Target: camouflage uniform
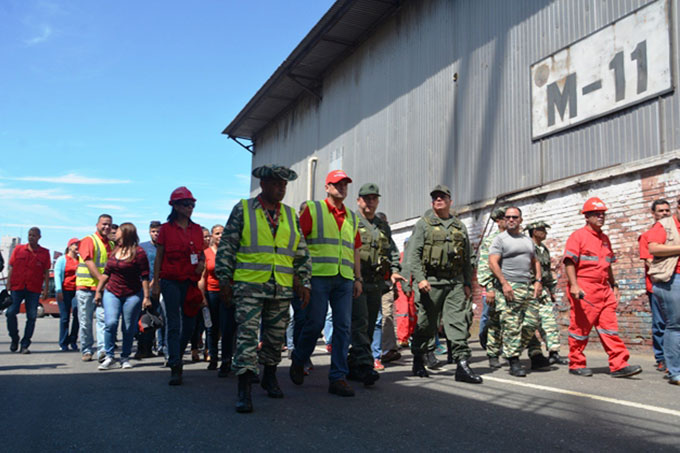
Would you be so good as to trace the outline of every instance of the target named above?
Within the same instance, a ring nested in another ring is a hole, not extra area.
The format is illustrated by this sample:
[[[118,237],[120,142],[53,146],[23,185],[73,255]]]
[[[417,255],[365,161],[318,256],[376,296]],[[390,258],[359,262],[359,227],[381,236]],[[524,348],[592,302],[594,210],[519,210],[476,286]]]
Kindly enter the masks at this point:
[[[482,240],[479,250],[480,259],[478,264],[477,275],[478,284],[486,288],[487,291],[495,291],[496,299],[498,296],[497,285],[497,280],[491,271],[488,263],[489,249],[493,241],[500,232],[499,229]],[[487,333],[487,344],[486,349],[488,357],[499,357],[501,353],[502,341],[501,330],[500,313],[495,303],[493,304],[488,304],[488,320],[486,325]]]
[[[289,307],[294,294],[293,288],[280,285],[275,281],[273,272],[270,280],[264,283],[254,283],[237,281],[233,283],[233,300],[236,305],[237,338],[236,351],[232,367],[237,375],[250,371],[258,375],[258,333],[262,319],[262,347],[259,353],[259,363],[265,365],[277,365],[281,359],[281,352],[289,319]],[[243,206],[240,201],[234,207],[223,232],[216,256],[215,273],[221,285],[230,283],[234,273],[236,262],[236,254],[239,248],[244,222]],[[310,256],[302,233],[294,258],[294,272],[302,284],[310,285],[312,268]],[[293,213],[295,228],[300,232],[299,221],[297,215]],[[256,197],[251,201],[256,209],[263,209]],[[270,224],[273,236],[276,232],[276,227]]]

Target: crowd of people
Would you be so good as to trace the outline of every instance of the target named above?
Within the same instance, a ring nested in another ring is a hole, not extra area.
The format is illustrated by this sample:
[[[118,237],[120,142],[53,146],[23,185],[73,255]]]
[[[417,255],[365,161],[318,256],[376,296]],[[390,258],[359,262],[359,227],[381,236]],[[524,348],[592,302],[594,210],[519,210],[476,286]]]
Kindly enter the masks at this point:
[[[439,184],[430,191],[431,206],[418,221],[400,254],[385,216],[377,211],[382,193],[376,183],[366,183],[359,188],[356,212],[344,204],[352,179],[343,170],[330,171],[325,180],[326,199],[302,203],[299,212],[282,203],[288,182],[298,178],[293,169],[269,164],[252,170],[260,182],[260,194],[235,204],[226,224],[204,229],[191,219],[196,200],[185,186],[171,192],[167,222],[150,222],[150,241],[141,243],[134,224],[113,225],[111,215],[100,214],[93,235],[71,239],[53,269],[60,314],[59,345],[62,351],[80,351],[83,362],[98,360],[100,370],[129,369],[134,340],[138,339],[136,359],[161,355],[170,369],[169,385],[183,384],[183,355],[191,342],[192,361],[206,360],[221,378],[233,372],[238,378],[236,411],[252,412],[251,386],[257,381],[271,398],[284,397],[276,376],[283,350],[289,349],[291,382],[301,386],[312,368],[311,356],[323,331],[331,359],[328,392],[342,396],[355,396],[349,380],[371,387],[379,380],[384,364],[400,359],[399,348],[411,347],[413,376],[425,378],[442,365],[435,354],[445,343],[448,362],[456,365],[455,381],[481,385],[484,378],[470,367],[471,350],[468,343],[473,315],[471,296],[475,274],[482,291],[483,308],[479,339],[493,370],[507,362],[511,376],[527,377],[519,356],[527,349],[532,370],[554,370],[556,365],[566,365],[573,376],[592,377],[584,354],[593,326],[608,356],[611,377],[628,377],[642,372],[641,366],[628,364],[629,353],[619,334],[616,313],[620,295],[613,266],[617,258],[604,231],[607,207],[598,197],[588,198],[581,211],[586,224],[569,236],[562,258],[568,282],[566,294],[571,306],[567,358],[560,355],[560,336],[554,313],[556,282],[552,274],[550,252],[544,244],[550,225],[539,220],[525,226],[519,206],[494,209],[491,216],[498,229],[482,239],[477,260],[465,225],[453,214],[450,188]],[[669,201],[656,199],[651,207],[655,225],[640,237],[640,258],[645,264],[648,294],[653,318],[653,346],[657,367],[672,384],[680,385],[680,204],[673,216]],[[40,229],[30,228],[27,244],[16,246],[9,260],[9,285],[12,303],[6,312],[11,351],[29,354],[39,297],[47,291],[51,265],[49,252],[39,245]],[[21,302],[25,302],[27,318],[23,338],[19,337],[17,315]],[[121,344],[119,361],[115,356],[121,319]]]

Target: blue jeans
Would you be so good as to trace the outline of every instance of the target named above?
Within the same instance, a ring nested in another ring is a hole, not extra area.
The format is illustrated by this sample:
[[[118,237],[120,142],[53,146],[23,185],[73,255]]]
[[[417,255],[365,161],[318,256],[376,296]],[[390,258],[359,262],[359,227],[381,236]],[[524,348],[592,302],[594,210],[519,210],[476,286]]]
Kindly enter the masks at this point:
[[[195,326],[196,316],[190,317],[184,315],[183,306],[189,284],[189,280],[181,281],[161,279],[160,284],[166,311],[166,334],[168,354],[168,365],[172,367],[181,365],[183,352],[192,336]]]
[[[211,360],[217,361],[218,357],[218,344],[221,336],[222,344],[222,363],[231,363],[233,354],[236,332],[235,309],[235,304],[232,303],[228,308],[222,303],[219,297],[219,291],[208,291],[207,296],[212,323],[212,327],[206,329],[207,334],[206,336]]]
[[[95,306],[96,332],[97,345],[97,349],[100,354],[106,351],[105,344],[105,334],[106,330],[105,311],[103,306]],[[114,332],[114,336],[113,340],[115,345],[117,332]]]
[[[93,334],[93,315],[95,307],[94,298],[96,292],[89,290],[77,290],[76,293],[78,320],[79,318],[79,331],[81,350],[81,354],[92,354],[93,352],[92,346],[94,341]]]
[[[25,302],[27,320],[25,326],[24,335],[21,341],[21,348],[27,348],[30,346],[37,316],[37,309],[39,302],[40,293],[31,292],[25,289],[11,292],[12,305],[6,310],[7,323],[7,327],[10,337],[14,340],[19,341],[17,315],[19,312],[22,301]]]
[[[486,300],[486,296],[482,296],[483,307],[480,319],[479,329],[480,335],[486,328],[486,324],[488,323],[489,317],[488,310],[489,312],[488,304],[487,306]]]
[[[140,290],[138,293],[124,297],[119,297],[105,289],[103,296],[103,307],[105,314],[105,349],[107,357],[114,358],[114,353],[115,339],[118,328],[118,322],[122,314],[123,320],[122,333],[123,331],[121,358],[126,359],[130,356],[133,342],[138,329],[138,322],[141,314],[143,293]]]
[[[329,374],[329,380],[333,382],[344,378],[349,373],[347,358],[350,340],[353,281],[338,275],[331,277],[312,277],[312,285],[310,302],[307,308],[307,315],[300,336],[298,344],[293,353],[293,361],[297,364],[303,364],[307,362],[315,348],[319,333],[323,327],[329,303],[332,311],[333,325],[331,363]]]
[[[680,379],[680,278],[679,274],[674,274],[669,282],[665,283],[654,283],[654,294],[659,300],[666,318],[666,323],[663,341],[663,351],[668,371],[672,379]]]
[[[381,359],[382,353],[382,317],[382,307],[379,307],[378,315],[373,333],[372,346],[371,344],[372,354],[375,361]]]
[[[75,297],[75,291],[64,290],[62,293],[62,302],[58,302],[60,318],[60,323],[59,344],[62,349],[66,349],[70,345],[75,345],[77,340],[79,325],[77,313],[77,301],[73,304],[73,300]],[[72,314],[72,319],[71,328],[69,334],[69,322]]]
[[[157,329],[156,335],[157,337],[157,351],[160,355],[161,352],[167,360],[168,356],[167,345],[167,324],[166,319],[167,319],[164,300],[162,294],[157,301],[152,301],[152,307],[162,318],[164,323],[162,328]]]
[[[298,343],[303,326],[307,315],[307,307],[301,309],[301,300],[295,295],[291,301],[290,310],[290,321],[287,329],[288,345],[289,350],[293,350]]]
[[[658,362],[664,361],[663,344],[663,339],[665,328],[665,316],[658,298],[652,293],[647,293],[649,298],[652,317],[652,343],[655,360]]]
[[[332,343],[333,323],[332,311],[329,306],[326,313],[324,325],[323,329],[323,333],[325,341],[327,345]]]

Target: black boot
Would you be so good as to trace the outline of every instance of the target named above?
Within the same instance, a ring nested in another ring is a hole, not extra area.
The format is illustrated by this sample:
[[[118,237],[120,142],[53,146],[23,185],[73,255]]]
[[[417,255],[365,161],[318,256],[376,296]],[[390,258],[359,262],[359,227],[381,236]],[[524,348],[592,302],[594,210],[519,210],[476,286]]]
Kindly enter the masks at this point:
[[[168,383],[168,384],[174,386],[183,384],[182,383],[182,365],[180,364],[181,365],[176,365],[171,367],[171,377]]]
[[[510,369],[509,373],[513,376],[520,377],[526,377],[526,371],[519,361],[519,357],[511,357],[509,359]]]
[[[238,376],[238,400],[236,406],[236,411],[240,413],[248,413],[253,411],[252,401],[251,394],[251,382],[253,373],[250,371],[246,371],[246,372]]]
[[[488,328],[485,327],[479,334],[479,342],[481,347],[485,350],[486,350],[488,338]]]
[[[457,381],[469,383],[480,384],[483,382],[482,377],[476,374],[469,366],[467,360],[459,360],[458,363],[455,375],[455,380]]]
[[[530,357],[531,363],[531,370],[549,370],[551,367],[551,363],[548,358],[547,358],[542,354],[537,354]]]
[[[425,368],[422,354],[414,354],[413,358],[413,362],[412,371],[414,376],[423,377],[429,377],[429,374]]]
[[[276,376],[277,365],[265,365],[264,370],[263,376],[261,380],[261,387],[268,392],[267,393],[270,398],[283,398],[284,395],[278,384]]]
[[[443,362],[438,360],[436,357],[434,352],[427,352],[424,359],[426,367],[432,370],[436,370],[440,368],[442,366]]]
[[[551,364],[564,365],[568,365],[569,363],[568,359],[561,357],[558,351],[551,351],[549,354],[549,360]]]
[[[448,340],[446,341],[447,345],[447,362],[448,364],[452,364],[454,361],[452,353],[452,344],[450,340]]]
[[[495,369],[500,369],[501,367],[501,365],[498,357],[492,356],[488,356],[489,364],[490,368]]]

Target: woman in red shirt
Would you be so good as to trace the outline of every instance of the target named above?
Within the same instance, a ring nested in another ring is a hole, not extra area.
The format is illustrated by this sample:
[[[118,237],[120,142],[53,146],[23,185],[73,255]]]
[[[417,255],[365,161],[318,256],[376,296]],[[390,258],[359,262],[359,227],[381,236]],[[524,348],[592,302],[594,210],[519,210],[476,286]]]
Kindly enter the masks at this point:
[[[105,316],[105,344],[106,358],[99,366],[100,371],[117,367],[114,358],[115,339],[121,314],[123,318],[121,364],[123,369],[133,368],[129,361],[134,338],[138,329],[138,322],[142,308],[151,308],[149,293],[149,263],[145,252],[139,245],[139,240],[135,225],[127,222],[120,225],[115,234],[116,247],[107,261],[102,277],[99,281],[94,299],[98,304],[103,301]]]
[[[77,339],[79,327],[77,312],[77,304],[71,304],[75,296],[76,286],[76,269],[78,265],[78,249],[79,241],[76,237],[69,240],[64,256],[60,256],[55,263],[54,268],[54,277],[56,296],[59,308],[60,318],[60,323],[59,344],[61,351],[68,351],[69,347],[74,351],[78,350],[77,343]],[[71,324],[70,335],[69,332],[69,320],[71,313],[73,320]]]
[[[162,292],[166,310],[168,361],[171,371],[170,385],[180,385],[182,381],[182,368],[181,345],[186,346],[194,330],[196,315],[188,316],[183,309],[188,293],[200,292],[196,286],[202,275],[205,265],[205,257],[203,251],[203,236],[201,227],[192,221],[191,217],[196,200],[188,189],[182,186],[172,192],[169,203],[172,209],[167,222],[161,226],[157,242],[157,253],[154,265],[154,280],[152,284],[153,295],[156,299]]]

